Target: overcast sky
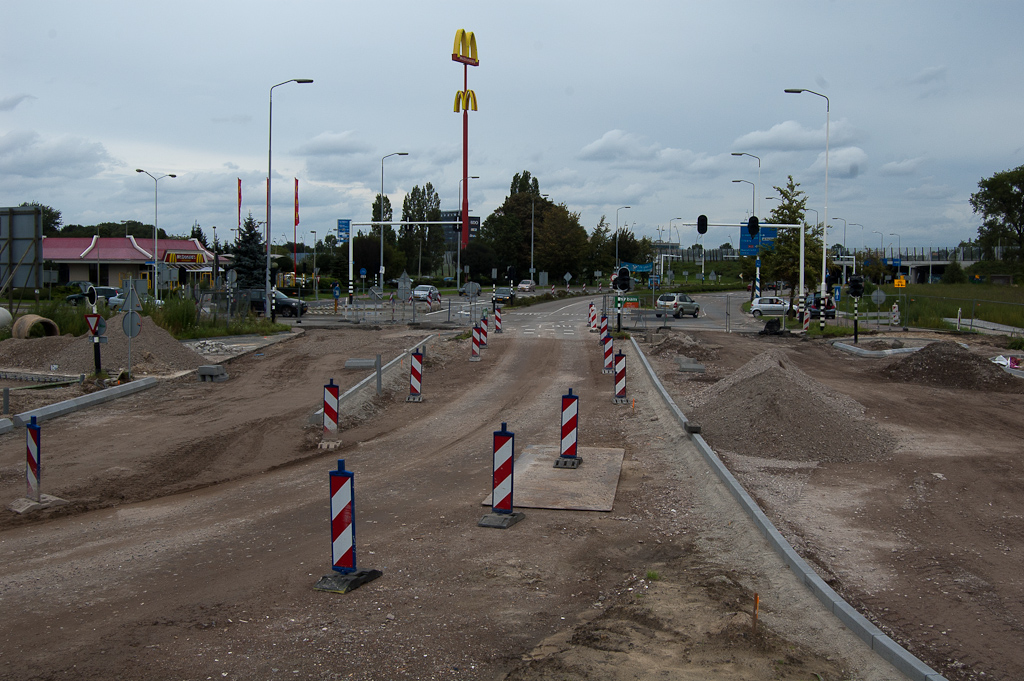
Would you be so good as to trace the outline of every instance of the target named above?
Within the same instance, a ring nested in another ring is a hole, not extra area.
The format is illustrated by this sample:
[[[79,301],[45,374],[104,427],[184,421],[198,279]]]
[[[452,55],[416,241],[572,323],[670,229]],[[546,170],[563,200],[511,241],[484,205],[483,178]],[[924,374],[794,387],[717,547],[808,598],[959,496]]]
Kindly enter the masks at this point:
[[[808,207],[825,217],[826,100],[810,93],[784,94],[785,88],[807,88],[830,98],[828,210],[832,242],[845,239],[849,247],[953,245],[976,236],[978,221],[967,200],[981,178],[1024,164],[1023,2],[885,1],[532,2],[262,1],[93,2],[40,0],[6,3],[0,34],[0,207],[33,200],[61,210],[66,225],[130,219],[154,222],[154,181],[134,169],[178,176],[159,181],[159,225],[170,233],[187,234],[194,222],[223,239],[237,223],[237,178],[243,182],[243,212],[265,220],[270,86],[297,77],[316,82],[278,86],[273,95],[273,231],[276,240],[293,238],[293,177],[300,180],[299,240],[334,229],[338,218],[366,221],[381,184],[381,157],[396,151],[410,154],[384,161],[384,189],[399,215],[403,194],[430,181],[438,191],[443,209],[456,209],[462,168],[462,117],[451,110],[464,68],[450,59],[454,35],[459,27],[476,33],[481,64],[468,70],[480,109],[470,113],[469,150],[471,212],[484,218],[505,199],[513,173],[529,169],[552,200],[577,212],[589,232],[601,218],[628,225],[639,235],[657,237],[673,217],[685,244],[694,243],[696,216],[738,226],[754,208],[763,218],[790,173],[809,196]],[[739,228],[712,228],[707,243],[737,242]]]

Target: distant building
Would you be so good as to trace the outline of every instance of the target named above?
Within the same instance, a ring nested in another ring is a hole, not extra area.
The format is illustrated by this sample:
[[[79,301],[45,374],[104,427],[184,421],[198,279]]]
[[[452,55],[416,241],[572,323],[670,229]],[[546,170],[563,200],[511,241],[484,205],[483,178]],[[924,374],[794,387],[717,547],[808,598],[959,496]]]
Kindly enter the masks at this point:
[[[96,285],[120,287],[130,278],[151,281],[153,270],[153,241],[146,239],[136,240],[135,236],[119,237],[94,237],[43,237],[43,251],[44,267],[50,270],[57,269],[56,283],[63,284],[72,281],[89,281]],[[168,239],[159,240],[158,260],[166,272],[173,288],[176,284],[212,282],[214,262],[214,254],[208,250],[196,239]],[[228,261],[225,256],[220,256],[220,267]]]
[[[458,248],[458,241],[460,232],[456,230],[455,223],[461,222],[461,211],[442,211],[440,219],[454,224],[443,226],[445,238],[446,251],[455,252]],[[469,240],[477,238],[481,222],[479,217],[470,215],[469,218]]]

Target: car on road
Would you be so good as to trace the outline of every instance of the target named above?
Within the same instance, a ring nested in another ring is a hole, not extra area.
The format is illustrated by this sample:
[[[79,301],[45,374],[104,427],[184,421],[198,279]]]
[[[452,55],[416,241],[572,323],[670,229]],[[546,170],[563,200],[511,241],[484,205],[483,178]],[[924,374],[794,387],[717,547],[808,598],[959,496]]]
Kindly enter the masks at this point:
[[[531,279],[525,279],[520,282],[517,287],[517,290],[523,292],[535,292],[535,282]]]
[[[124,305],[127,295],[127,289],[120,289],[118,293],[107,301],[108,305],[113,309],[118,310]],[[147,305],[163,306],[164,300],[156,300],[151,294],[145,293],[138,296],[142,305]]]
[[[684,293],[665,293],[660,295],[655,304],[655,311],[656,317],[660,317],[664,314],[670,314],[677,319],[684,315],[698,316],[700,309],[700,305],[688,295]]]
[[[95,287],[97,298],[97,302],[103,302],[109,304],[109,300],[118,294],[118,289],[113,287],[99,286]],[[87,293],[83,292],[66,296],[65,301],[74,306],[81,304],[88,304]]]
[[[308,310],[308,306],[305,302],[287,296],[279,290],[275,290],[275,314],[287,317],[294,317],[300,314],[305,315]],[[260,314],[264,314],[265,310],[265,291],[262,289],[254,289],[250,291],[250,308],[253,313]]]
[[[505,304],[514,305],[515,301],[515,293],[511,287],[497,287],[492,296],[492,303],[497,304]]]
[[[788,301],[783,298],[768,296],[764,297],[754,298],[750,307],[750,312],[753,316],[758,317],[765,315],[783,315],[787,313],[790,308]]]
[[[413,290],[412,294],[414,301],[433,301],[439,297],[438,289],[432,285],[427,285],[419,285]]]
[[[821,313],[820,311],[822,307],[824,308],[824,315],[826,319],[836,319],[836,308],[834,300],[830,297],[826,296],[824,306],[820,306],[821,297],[819,292],[812,297],[808,295],[807,304],[811,319],[818,319]],[[800,321],[804,318],[800,315]]]

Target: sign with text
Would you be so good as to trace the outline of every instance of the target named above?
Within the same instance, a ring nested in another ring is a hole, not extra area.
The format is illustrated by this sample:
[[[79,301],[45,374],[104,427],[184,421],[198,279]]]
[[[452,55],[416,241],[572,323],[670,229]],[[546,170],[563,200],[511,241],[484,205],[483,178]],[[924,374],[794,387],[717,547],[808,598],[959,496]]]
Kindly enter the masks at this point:
[[[740,256],[755,256],[759,254],[762,248],[769,250],[774,250],[774,242],[777,236],[778,229],[764,225],[761,225],[757,235],[751,237],[747,229],[741,229],[740,234]],[[743,227],[747,227],[744,223]]]
[[[342,244],[347,243],[350,236],[350,231],[351,219],[338,219],[337,224],[337,237],[338,243]]]

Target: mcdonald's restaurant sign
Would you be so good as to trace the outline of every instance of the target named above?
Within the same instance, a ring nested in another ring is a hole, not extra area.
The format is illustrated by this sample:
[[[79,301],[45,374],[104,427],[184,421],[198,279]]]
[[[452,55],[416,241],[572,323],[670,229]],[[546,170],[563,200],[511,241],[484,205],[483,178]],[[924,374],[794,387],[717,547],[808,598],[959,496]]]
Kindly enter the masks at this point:
[[[167,254],[167,262],[171,264],[203,264],[205,261],[205,257],[199,253],[176,253],[172,252]]]
[[[466,90],[457,92],[455,98],[453,111],[457,113],[463,110],[468,110],[477,111],[477,101],[475,93],[471,88]]]
[[[463,29],[457,29],[455,36],[452,57],[453,60],[470,66],[478,66],[479,64],[476,40],[473,32],[468,32]]]

